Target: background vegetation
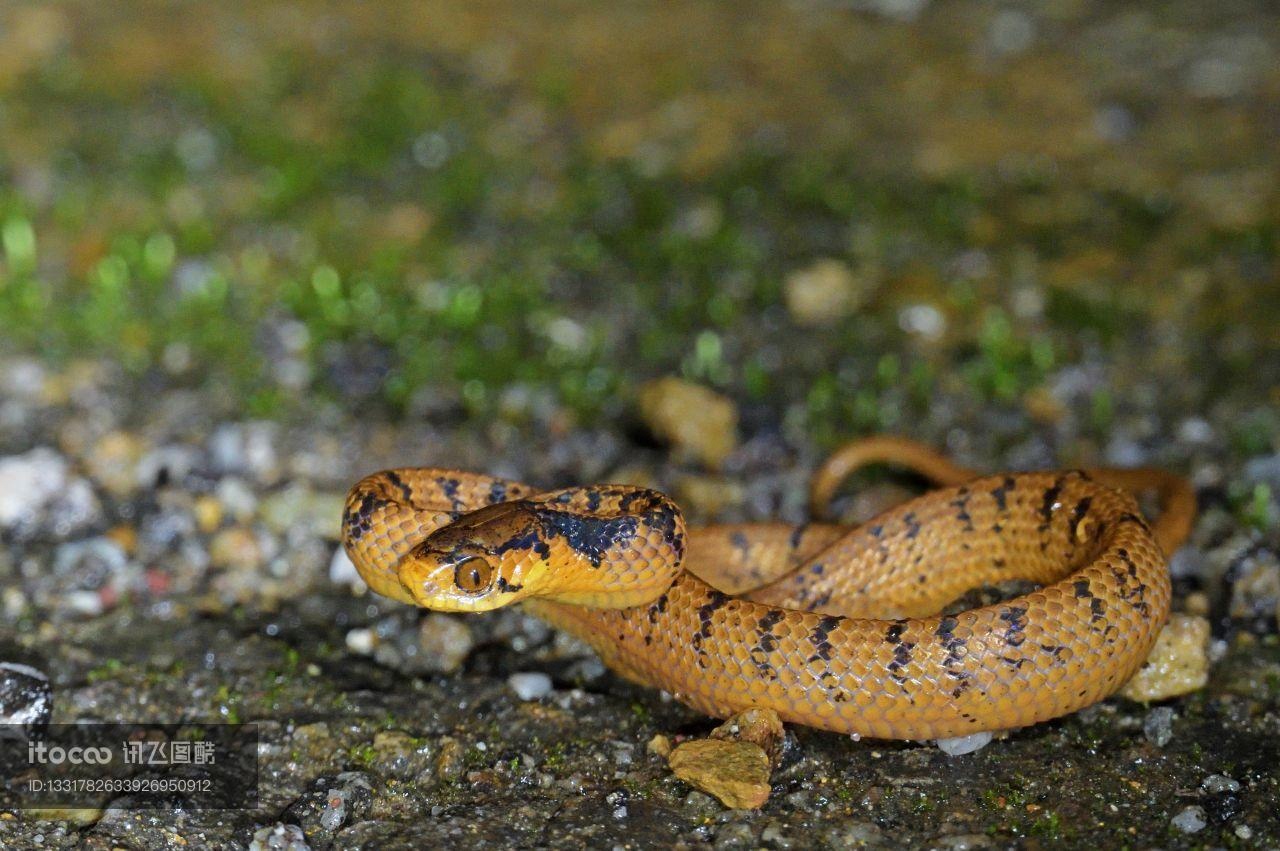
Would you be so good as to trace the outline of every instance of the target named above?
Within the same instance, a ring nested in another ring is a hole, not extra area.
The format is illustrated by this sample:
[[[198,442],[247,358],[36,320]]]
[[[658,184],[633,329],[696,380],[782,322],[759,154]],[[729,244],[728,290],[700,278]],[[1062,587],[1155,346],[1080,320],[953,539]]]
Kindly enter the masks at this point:
[[[1275,403],[1279,307],[1274,102],[1280,86],[1272,44],[1224,13],[1193,34],[1154,7],[1108,16],[1074,7],[1034,18],[1015,10],[931,9],[915,4],[790,7],[601,8],[571,4],[226,4],[199,8],[139,3],[128,13],[110,7],[46,4],[9,8],[0,53],[0,318],[4,347],[56,360],[107,356],[143,381],[220,387],[250,414],[273,416],[327,397],[360,412],[521,416],[533,405],[555,406],[579,422],[619,414],[635,381],[671,370],[758,402],[824,433],[903,427],[948,386],[979,404],[1025,405],[1063,365],[1096,362],[1122,373],[1146,373],[1185,407],[1202,408],[1243,382],[1255,400]],[[787,276],[822,258],[834,258],[850,272],[857,309],[819,328],[802,328],[784,306]],[[1125,400],[1105,381],[1088,404],[1100,434]]]

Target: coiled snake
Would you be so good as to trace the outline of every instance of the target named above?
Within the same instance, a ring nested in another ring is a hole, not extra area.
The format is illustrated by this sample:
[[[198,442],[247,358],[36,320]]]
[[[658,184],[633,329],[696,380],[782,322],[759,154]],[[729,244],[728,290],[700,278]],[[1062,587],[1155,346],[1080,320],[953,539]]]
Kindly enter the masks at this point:
[[[1014,473],[980,478],[917,443],[882,436],[853,442],[837,452],[816,473],[811,487],[815,511],[822,513],[843,477],[866,462],[900,463],[947,487],[927,493],[854,528],[822,523],[721,525],[688,529],[676,504],[657,491],[617,484],[544,491],[513,481],[445,469],[407,468],[374,473],[351,488],[344,515],[342,543],[372,590],[398,600],[441,611],[481,611],[521,602],[537,616],[587,641],[610,668],[639,683],[664,690],[691,707],[720,718],[751,707],[772,708],[786,721],[862,736],[919,740],[1022,727],[1084,708],[1116,691],[1145,659],[1170,609],[1170,580],[1165,556],[1186,537],[1195,511],[1194,493],[1182,478],[1152,469]],[[935,614],[970,587],[1014,579],[1040,583],[1040,590],[997,604],[945,616]],[[1154,527],[1144,519],[1131,491],[1158,490],[1163,508]]]

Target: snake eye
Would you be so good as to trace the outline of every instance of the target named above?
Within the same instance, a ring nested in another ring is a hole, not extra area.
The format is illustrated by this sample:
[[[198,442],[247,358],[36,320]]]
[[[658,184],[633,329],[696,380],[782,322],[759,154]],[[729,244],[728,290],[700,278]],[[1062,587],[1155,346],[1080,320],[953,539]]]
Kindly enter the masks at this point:
[[[478,594],[488,590],[492,582],[493,576],[493,570],[488,561],[483,558],[474,556],[462,559],[455,565],[454,576],[455,585],[462,591],[468,594]]]

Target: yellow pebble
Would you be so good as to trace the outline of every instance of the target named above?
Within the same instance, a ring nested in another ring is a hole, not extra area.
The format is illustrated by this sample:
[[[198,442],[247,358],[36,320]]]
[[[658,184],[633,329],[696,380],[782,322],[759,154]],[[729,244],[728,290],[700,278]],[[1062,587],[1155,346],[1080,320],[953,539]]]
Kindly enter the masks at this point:
[[[223,508],[221,502],[213,496],[203,495],[196,500],[193,509],[197,524],[201,532],[207,534],[212,532],[220,526],[223,518]]]
[[[122,524],[112,528],[105,533],[105,537],[115,543],[128,555],[132,555],[136,550],[138,539],[137,529],[131,525]]]
[[[250,530],[242,528],[231,528],[219,532],[210,543],[209,550],[211,562],[217,567],[254,567],[260,563],[262,554],[256,538]]]
[[[1184,609],[1189,614],[1203,616],[1208,616],[1210,609],[1210,601],[1207,595],[1203,592],[1193,592],[1188,594],[1184,601]]]
[[[678,452],[695,457],[711,468],[718,468],[737,445],[738,412],[732,401],[708,388],[674,377],[667,377],[646,383],[640,390],[638,401],[642,418],[656,436],[671,443]]]
[[[1210,623],[1203,617],[1174,613],[1162,630],[1148,658],[1120,692],[1123,697],[1144,702],[1158,701],[1190,693],[1204,686],[1207,680],[1209,667],[1207,647],[1210,636]]]
[[[656,734],[647,744],[647,750],[653,754],[665,758],[671,753],[672,747],[671,743],[668,737],[661,734]]]
[[[769,798],[771,766],[769,758],[765,751],[755,743],[714,739],[705,739],[686,742],[676,747],[669,756],[669,765],[676,776],[698,789],[712,795],[732,809],[755,809],[761,807]]]

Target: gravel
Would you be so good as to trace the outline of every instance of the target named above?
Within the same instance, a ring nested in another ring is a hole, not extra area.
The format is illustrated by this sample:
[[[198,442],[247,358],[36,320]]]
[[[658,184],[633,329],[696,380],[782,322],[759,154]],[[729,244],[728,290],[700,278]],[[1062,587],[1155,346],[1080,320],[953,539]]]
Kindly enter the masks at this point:
[[[1280,664],[1258,617],[1272,602],[1273,542],[1211,506],[1176,573],[1180,597],[1193,588],[1210,622],[1233,607],[1246,614],[1254,645],[1217,638],[1205,689],[1150,709],[1115,699],[1090,712],[995,740],[989,734],[941,742],[936,749],[849,740],[795,728],[769,783],[761,822],[735,821],[707,830],[697,821],[724,812],[721,803],[686,788],[642,745],[656,735],[705,734],[709,721],[649,691],[625,685],[584,648],[516,610],[473,616],[421,612],[369,594],[334,537],[342,488],[363,473],[404,459],[369,456],[360,424],[264,428],[233,422],[220,439],[219,458],[197,439],[155,429],[114,440],[141,460],[165,457],[164,474],[138,476],[132,490],[109,489],[90,474],[84,484],[101,499],[96,524],[65,538],[57,530],[58,499],[35,490],[0,557],[5,610],[20,628],[0,628],[0,642],[42,657],[43,680],[16,668],[4,674],[5,708],[27,718],[215,717],[263,720],[263,791],[289,828],[251,814],[201,822],[204,836],[238,837],[240,844],[303,841],[315,848],[377,835],[446,843],[463,807],[489,813],[493,844],[537,844],[531,837],[556,822],[555,810],[591,798],[600,804],[581,824],[604,825],[600,843],[632,843],[637,836],[735,846],[803,847],[815,835],[837,842],[884,842],[885,826],[912,819],[911,841],[945,847],[978,847],[974,836],[1048,830],[1017,798],[1060,813],[1102,788],[1115,801],[1135,772],[1125,755],[1138,745],[1160,748],[1164,767],[1137,775],[1151,792],[1132,817],[1194,827],[1195,818],[1167,808],[1185,788],[1201,790],[1205,837],[1215,831],[1269,836],[1275,818],[1262,807],[1275,750],[1265,731],[1277,714],[1266,679]],[[741,492],[734,501],[690,500],[695,519],[803,516],[805,471],[785,445],[748,425],[731,463],[713,477],[656,449],[628,448],[624,436],[534,437],[530,446],[501,450],[484,434],[459,430],[416,461],[504,471],[530,480],[550,457],[556,470],[599,470],[601,450],[636,465],[634,477],[680,493],[695,478]],[[88,829],[116,844],[164,844],[161,830],[127,814],[94,820]],[[86,465],[76,455],[34,453],[72,482]],[[159,394],[150,422],[176,421],[189,400]],[[974,772],[947,793],[933,782],[952,762]],[[430,820],[397,821],[402,793]],[[961,452],[982,453],[981,429],[969,425]],[[1059,754],[1053,784],[1041,776],[1044,748]],[[392,446],[420,443],[412,426],[401,426]],[[0,842],[24,832],[0,821]],[[526,789],[539,789],[546,803],[527,804]],[[309,719],[290,731],[278,725],[285,719]],[[964,796],[993,803],[976,808],[961,804]],[[1050,451],[1031,440],[1028,457]],[[5,457],[31,460],[32,448]],[[1064,828],[1091,832],[1063,818]]]
[[[1276,757],[1268,728],[1278,714],[1267,682],[1280,663],[1260,615],[1274,602],[1270,581],[1275,541],[1242,527],[1228,508],[1210,506],[1176,573],[1179,599],[1194,597],[1216,632],[1220,613],[1240,610],[1252,645],[1219,631],[1205,688],[1151,709],[1115,699],[1090,712],[994,740],[989,734],[938,743],[938,750],[790,730],[782,762],[769,780],[761,821],[736,821],[705,828],[724,808],[713,798],[689,792],[643,744],[658,735],[699,737],[713,726],[707,719],[606,672],[590,651],[516,610],[468,616],[417,611],[368,593],[333,536],[342,488],[368,470],[403,462],[402,454],[370,455],[363,424],[330,422],[265,428],[234,422],[220,433],[219,457],[195,435],[156,428],[113,440],[140,460],[165,458],[163,474],[141,475],[127,492],[84,476],[100,504],[95,524],[64,537],[58,529],[59,498],[35,489],[0,556],[9,627],[0,626],[0,650],[13,645],[16,659],[41,658],[42,679],[17,668],[4,672],[5,710],[30,719],[213,717],[263,721],[263,787],[265,801],[289,828],[252,813],[197,820],[187,838],[222,836],[243,845],[303,841],[312,847],[394,837],[426,844],[446,843],[464,811],[485,813],[492,844],[534,844],[541,831],[576,833],[559,819],[589,798],[599,805],[582,816],[601,843],[686,841],[737,846],[803,847],[816,835],[837,842],[878,842],[910,820],[909,841],[941,847],[979,847],[973,837],[1049,830],[1019,799],[1062,814],[1100,789],[1117,801],[1134,775],[1133,748],[1159,747],[1163,766],[1135,775],[1151,793],[1131,810],[1135,824],[1169,823],[1181,790],[1199,789],[1204,822],[1199,835],[1270,836],[1276,820],[1263,804]],[[678,493],[696,478],[741,495],[732,500],[691,499],[694,521],[803,515],[805,470],[782,442],[742,418],[743,441],[714,477],[659,450],[628,445],[626,435],[531,436],[529,445],[503,449],[482,432],[437,433],[432,451],[415,461],[504,471],[531,480],[558,471],[600,471],[602,446],[635,477]],[[79,827],[115,844],[164,847],[163,829],[128,812]],[[75,455],[20,447],[5,458],[57,467],[67,483],[93,467]],[[159,393],[148,400],[150,423],[179,421],[190,400]],[[983,429],[970,423],[959,449],[981,463]],[[1063,827],[1087,835],[1112,815],[1093,811]],[[422,443],[414,425],[400,425],[391,447]],[[438,815],[400,821],[399,795],[411,796],[411,811]],[[1042,777],[1044,749],[1057,753],[1053,783]],[[31,835],[0,820],[0,843]],[[1029,458],[1050,452],[1042,441],[1021,441]]]

